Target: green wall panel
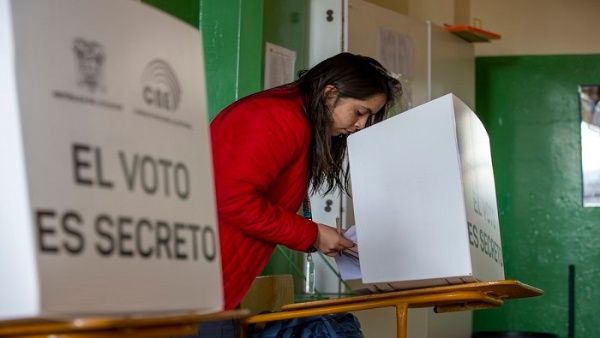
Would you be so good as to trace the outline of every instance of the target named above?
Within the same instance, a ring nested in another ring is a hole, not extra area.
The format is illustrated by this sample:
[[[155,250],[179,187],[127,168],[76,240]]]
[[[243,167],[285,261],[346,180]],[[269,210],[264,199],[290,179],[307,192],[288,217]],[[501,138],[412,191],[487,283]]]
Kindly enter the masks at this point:
[[[284,47],[288,49],[296,51],[296,57],[295,68],[296,72],[306,68],[308,63],[308,42],[309,0],[264,0],[264,36],[265,42],[270,42]]]
[[[296,51],[296,57],[295,70],[296,72],[307,67],[308,52],[307,47],[309,2],[306,0],[264,0],[264,18],[263,31],[264,41],[276,44],[285,48]],[[290,274],[294,277],[295,289],[297,294],[302,291],[303,281],[302,268],[303,254],[283,248],[276,250],[262,273],[263,275]],[[264,45],[260,52],[264,54]]]
[[[263,4],[262,0],[200,0],[200,25],[203,32],[207,88],[209,100],[209,113],[211,120],[222,109],[239,98],[261,89],[262,60],[261,55],[262,43],[262,12]]]
[[[575,337],[600,337],[598,322],[597,305],[600,300],[600,290],[597,286],[600,279],[600,208],[582,208],[580,128],[578,85],[600,83],[600,55],[563,55],[558,56],[482,57],[476,59],[476,108],[490,135],[499,208],[506,277],[519,280],[545,290],[545,294],[538,298],[509,301],[501,308],[474,312],[474,330],[511,330],[551,332],[567,338],[568,308],[568,264],[576,265]]]
[[[201,8],[200,20],[203,36],[209,113],[211,120],[223,108],[237,99],[238,74],[239,70],[238,60],[239,48],[239,24],[240,0],[222,0],[218,1],[208,0],[200,0]]]
[[[240,52],[238,56],[239,64],[238,98],[240,98],[259,91],[263,89],[263,72],[264,56],[263,27],[263,1],[251,0],[241,0],[241,11],[243,14],[240,20],[240,37],[239,41],[240,47]]]
[[[199,26],[199,16],[200,12],[199,7],[199,0],[179,0],[175,1],[171,0],[143,0],[141,1],[162,10],[186,22],[196,28]]]

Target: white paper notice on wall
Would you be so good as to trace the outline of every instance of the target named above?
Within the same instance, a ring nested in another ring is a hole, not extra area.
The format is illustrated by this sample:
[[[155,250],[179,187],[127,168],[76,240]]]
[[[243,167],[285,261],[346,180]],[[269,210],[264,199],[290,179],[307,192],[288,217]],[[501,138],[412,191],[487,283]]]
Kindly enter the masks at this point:
[[[380,28],[378,33],[378,59],[382,64],[387,69],[399,80],[402,86],[402,92],[396,107],[399,113],[413,107],[413,88],[412,84],[415,76],[415,72],[413,60],[414,56],[414,44],[410,35],[405,33],[385,28]]]
[[[266,43],[265,60],[264,89],[267,89],[279,86],[294,81],[294,68],[296,56],[296,52],[292,50],[268,42]]]
[[[411,38],[408,34],[384,28],[379,28],[378,44],[379,48],[378,53],[378,59],[386,69],[393,73],[400,74],[407,79],[412,79],[414,74],[413,63],[413,43]]]
[[[3,163],[0,169],[0,295],[0,319],[28,317],[58,317],[86,314],[223,310],[218,234],[208,128],[201,35],[199,31],[158,10],[134,1],[22,0],[0,0],[0,106],[2,113],[0,128],[0,153]]]

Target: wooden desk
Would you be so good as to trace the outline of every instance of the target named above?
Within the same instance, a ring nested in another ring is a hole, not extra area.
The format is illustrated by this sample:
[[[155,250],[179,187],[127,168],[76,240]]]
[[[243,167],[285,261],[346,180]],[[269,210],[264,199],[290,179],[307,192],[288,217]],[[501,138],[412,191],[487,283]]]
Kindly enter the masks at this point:
[[[248,315],[248,310],[236,310],[214,313],[177,313],[169,314],[110,317],[80,318],[61,321],[39,320],[28,320],[0,322],[0,337],[25,337],[32,338],[36,337],[69,338],[120,338],[143,337],[164,337],[196,334],[198,324],[202,322],[242,318]]]
[[[257,323],[335,313],[356,311],[387,307],[396,307],[397,338],[406,338],[407,314],[409,308],[434,307],[437,312],[464,311],[464,310],[481,309],[501,306],[505,300],[538,296],[542,294],[541,290],[514,280],[502,280],[504,281],[483,282],[424,288],[349,297],[285,305],[280,312],[256,315],[248,317],[243,321],[245,325]]]

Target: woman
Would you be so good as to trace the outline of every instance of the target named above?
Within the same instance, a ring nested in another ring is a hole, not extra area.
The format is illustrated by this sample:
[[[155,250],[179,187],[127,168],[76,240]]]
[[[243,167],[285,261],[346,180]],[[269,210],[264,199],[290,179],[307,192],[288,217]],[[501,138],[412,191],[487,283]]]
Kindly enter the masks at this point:
[[[232,104],[219,113],[211,124],[211,131],[225,301],[225,309],[230,310],[238,306],[253,281],[265,266],[277,243],[298,251],[309,251],[312,247],[328,255],[355,245],[331,227],[313,222],[297,213],[310,188],[313,192],[324,186],[326,191],[338,188],[345,192],[348,182],[348,168],[343,167],[347,136],[373,123],[381,121],[400,90],[399,84],[376,60],[344,52],[322,62],[306,72],[295,82],[246,97]]]

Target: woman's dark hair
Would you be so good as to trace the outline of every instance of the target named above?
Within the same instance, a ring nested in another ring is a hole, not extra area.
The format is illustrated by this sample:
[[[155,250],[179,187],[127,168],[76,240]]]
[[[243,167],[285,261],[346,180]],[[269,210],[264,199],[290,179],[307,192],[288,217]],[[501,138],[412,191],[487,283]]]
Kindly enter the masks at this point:
[[[349,177],[349,167],[344,168],[343,163],[347,145],[347,135],[332,136],[330,126],[332,122],[330,110],[326,104],[325,87],[331,84],[336,90],[338,95],[335,103],[341,98],[350,98],[364,100],[378,94],[385,94],[386,102],[382,109],[369,117],[366,126],[382,121],[387,113],[393,106],[396,99],[401,93],[401,87],[399,81],[389,75],[386,69],[377,61],[369,57],[347,53],[341,53],[318,64],[309,70],[300,72],[300,77],[297,81],[302,97],[306,115],[311,125],[311,138],[309,156],[309,183],[311,187],[311,192],[317,192],[323,185],[325,194],[338,187],[342,192],[347,192]]]

